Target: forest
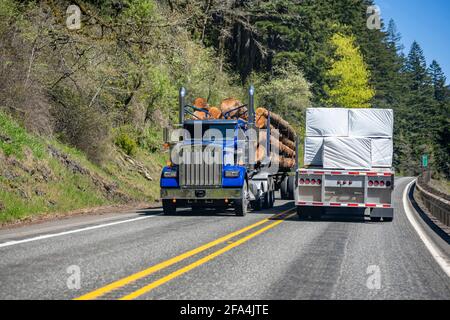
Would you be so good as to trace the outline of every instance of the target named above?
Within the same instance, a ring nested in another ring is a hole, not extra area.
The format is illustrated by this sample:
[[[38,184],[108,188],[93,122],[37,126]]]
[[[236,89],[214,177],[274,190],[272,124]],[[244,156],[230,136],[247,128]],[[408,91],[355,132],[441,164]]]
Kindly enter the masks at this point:
[[[368,28],[368,8],[376,4],[371,0],[224,0],[53,0],[31,1],[2,0],[0,4],[0,114],[18,123],[29,134],[73,148],[97,167],[106,168],[119,151],[129,157],[162,154],[162,128],[177,122],[177,92],[182,85],[188,89],[189,98],[204,97],[210,105],[218,105],[223,98],[233,97],[246,101],[246,88],[252,83],[256,89],[257,103],[287,118],[299,133],[303,133],[305,108],[312,107],[391,108],[395,111],[395,168],[400,175],[417,175],[420,171],[421,154],[428,154],[435,178],[449,179],[449,132],[450,90],[438,61],[427,61],[419,43],[414,42],[411,48],[401,46],[401,30],[397,30],[394,20],[381,22],[381,28]],[[7,137],[0,135],[0,150],[7,155],[15,153]],[[71,28],[74,11],[72,5],[76,5],[80,18],[80,28]]]

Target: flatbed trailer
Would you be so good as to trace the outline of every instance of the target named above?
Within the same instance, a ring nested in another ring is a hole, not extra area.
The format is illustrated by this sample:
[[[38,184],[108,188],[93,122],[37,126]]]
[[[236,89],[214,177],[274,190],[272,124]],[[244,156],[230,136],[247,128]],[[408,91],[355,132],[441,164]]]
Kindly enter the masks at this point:
[[[368,208],[370,211],[370,218],[374,221],[380,221],[382,218],[386,223],[392,221],[394,216],[394,209],[392,199],[392,193],[394,188],[395,178],[395,173],[393,169],[380,169],[367,171],[363,170],[326,170],[322,168],[301,168],[297,170],[295,198],[298,214],[302,216],[306,215],[316,219],[320,218],[326,208]]]

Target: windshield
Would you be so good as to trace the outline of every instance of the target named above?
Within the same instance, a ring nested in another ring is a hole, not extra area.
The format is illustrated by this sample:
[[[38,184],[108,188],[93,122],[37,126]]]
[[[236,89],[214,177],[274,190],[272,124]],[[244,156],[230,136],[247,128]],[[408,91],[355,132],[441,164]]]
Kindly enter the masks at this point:
[[[186,133],[185,140],[195,139],[196,140],[208,140],[212,141],[221,140],[230,140],[234,139],[235,125],[234,123],[226,124],[219,124],[199,122],[198,123],[185,125]]]

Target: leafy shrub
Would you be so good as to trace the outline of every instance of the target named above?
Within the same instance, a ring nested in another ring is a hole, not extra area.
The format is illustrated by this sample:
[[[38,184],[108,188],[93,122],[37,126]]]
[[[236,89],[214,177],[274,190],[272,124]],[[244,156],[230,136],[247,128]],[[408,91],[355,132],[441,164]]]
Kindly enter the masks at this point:
[[[128,155],[130,156],[134,156],[136,154],[138,146],[135,140],[129,136],[130,135],[125,132],[121,132],[116,136],[115,140],[115,144]]]

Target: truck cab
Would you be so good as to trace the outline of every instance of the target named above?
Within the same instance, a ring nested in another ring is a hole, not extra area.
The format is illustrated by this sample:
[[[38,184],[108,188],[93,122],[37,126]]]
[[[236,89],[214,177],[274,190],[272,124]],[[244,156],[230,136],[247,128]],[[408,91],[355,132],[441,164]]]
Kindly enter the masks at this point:
[[[171,163],[163,169],[161,180],[161,196],[165,213],[174,213],[177,207],[208,207],[225,208],[233,205],[239,214],[245,214],[247,205],[246,182],[248,178],[244,151],[237,146],[246,146],[246,137],[247,124],[241,120],[189,120],[184,122],[182,140],[171,147]]]
[[[248,212],[249,206],[256,210],[273,207],[275,199],[275,181],[272,175],[262,170],[269,161],[256,164],[254,160],[259,131],[254,127],[253,86],[249,91],[249,102],[246,106],[248,114],[248,121],[238,118],[195,120],[185,119],[186,114],[194,115],[195,107],[190,106],[185,103],[186,92],[183,87],[180,91],[180,124],[171,132],[165,131],[165,141],[170,147],[170,162],[162,171],[160,183],[161,191],[161,197],[164,214],[174,214],[178,208],[213,208],[222,209],[233,208],[236,215],[243,216]]]

